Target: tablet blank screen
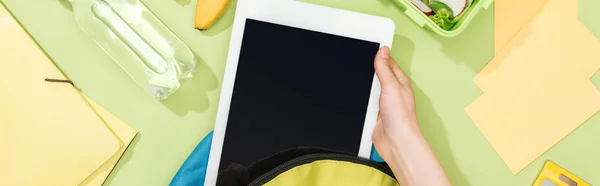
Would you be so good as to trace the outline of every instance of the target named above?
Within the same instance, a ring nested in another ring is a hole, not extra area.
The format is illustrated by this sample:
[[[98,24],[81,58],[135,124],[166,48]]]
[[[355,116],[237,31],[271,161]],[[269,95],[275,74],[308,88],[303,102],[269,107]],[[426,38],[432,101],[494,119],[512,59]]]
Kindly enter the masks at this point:
[[[246,166],[268,156],[286,149],[303,146],[312,146],[348,152],[358,155],[374,73],[373,61],[379,47],[377,43],[328,34],[259,21],[247,19],[242,42],[223,145],[219,170],[223,170],[232,162]]]

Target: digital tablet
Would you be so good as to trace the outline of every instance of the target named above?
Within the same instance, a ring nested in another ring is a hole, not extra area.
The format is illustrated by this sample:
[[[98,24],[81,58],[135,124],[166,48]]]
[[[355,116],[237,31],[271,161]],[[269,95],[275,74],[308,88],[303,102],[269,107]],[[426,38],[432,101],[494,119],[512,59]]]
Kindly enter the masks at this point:
[[[374,71],[374,59],[379,48],[384,45],[391,47],[395,25],[390,19],[288,0],[244,0],[238,1],[227,60],[205,181],[205,185],[215,185],[218,173],[233,163],[240,164],[246,167],[261,159],[287,149],[306,146],[318,147],[351,153],[368,159],[372,148],[371,135],[377,119],[380,85]]]

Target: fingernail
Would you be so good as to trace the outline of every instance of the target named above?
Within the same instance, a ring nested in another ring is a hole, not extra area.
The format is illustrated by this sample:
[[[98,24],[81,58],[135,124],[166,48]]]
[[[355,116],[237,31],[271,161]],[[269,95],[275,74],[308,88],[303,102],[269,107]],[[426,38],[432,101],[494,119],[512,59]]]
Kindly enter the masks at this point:
[[[390,54],[388,53],[390,52],[388,47],[387,46],[383,46],[385,47],[380,48],[380,58],[385,59],[389,59]]]

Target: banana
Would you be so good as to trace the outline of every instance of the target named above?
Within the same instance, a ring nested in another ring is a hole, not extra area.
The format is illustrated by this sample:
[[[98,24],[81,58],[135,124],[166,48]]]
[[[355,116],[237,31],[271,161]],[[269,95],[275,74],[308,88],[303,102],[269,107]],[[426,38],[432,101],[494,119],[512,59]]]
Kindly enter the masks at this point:
[[[221,16],[225,11],[229,3],[229,0],[198,0],[196,7],[195,24],[195,28],[201,30],[205,30],[212,26]]]

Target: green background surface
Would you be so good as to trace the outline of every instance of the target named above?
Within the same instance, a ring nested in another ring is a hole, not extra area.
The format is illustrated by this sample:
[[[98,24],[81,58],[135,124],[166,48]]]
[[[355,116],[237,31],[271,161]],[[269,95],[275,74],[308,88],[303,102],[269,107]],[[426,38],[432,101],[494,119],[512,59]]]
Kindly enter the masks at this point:
[[[78,28],[68,4],[57,0],[1,0],[52,59],[75,83],[78,88],[126,122],[139,130],[139,134],[105,184],[110,185],[167,185],[180,166],[202,138],[213,128],[232,26],[236,1],[232,1],[223,17],[208,31],[199,31],[192,28],[196,0],[142,0],[159,18],[195,52],[199,59],[194,79],[183,83],[182,88],[165,101],[161,102],[148,95],[139,87],[89,38]],[[600,184],[600,120],[600,116],[596,115],[518,174],[513,175],[467,115],[463,109],[481,95],[481,90],[471,81],[493,56],[493,7],[482,11],[462,34],[454,38],[440,37],[417,26],[389,0],[306,0],[312,3],[392,18],[396,25],[392,55],[413,80],[419,120],[424,134],[454,184],[458,186],[473,185],[531,185],[546,160],[552,160],[592,184]],[[600,24],[594,11],[600,4],[599,0],[580,0],[580,20],[598,36],[600,36]],[[597,85],[600,78],[598,74],[591,79]]]

